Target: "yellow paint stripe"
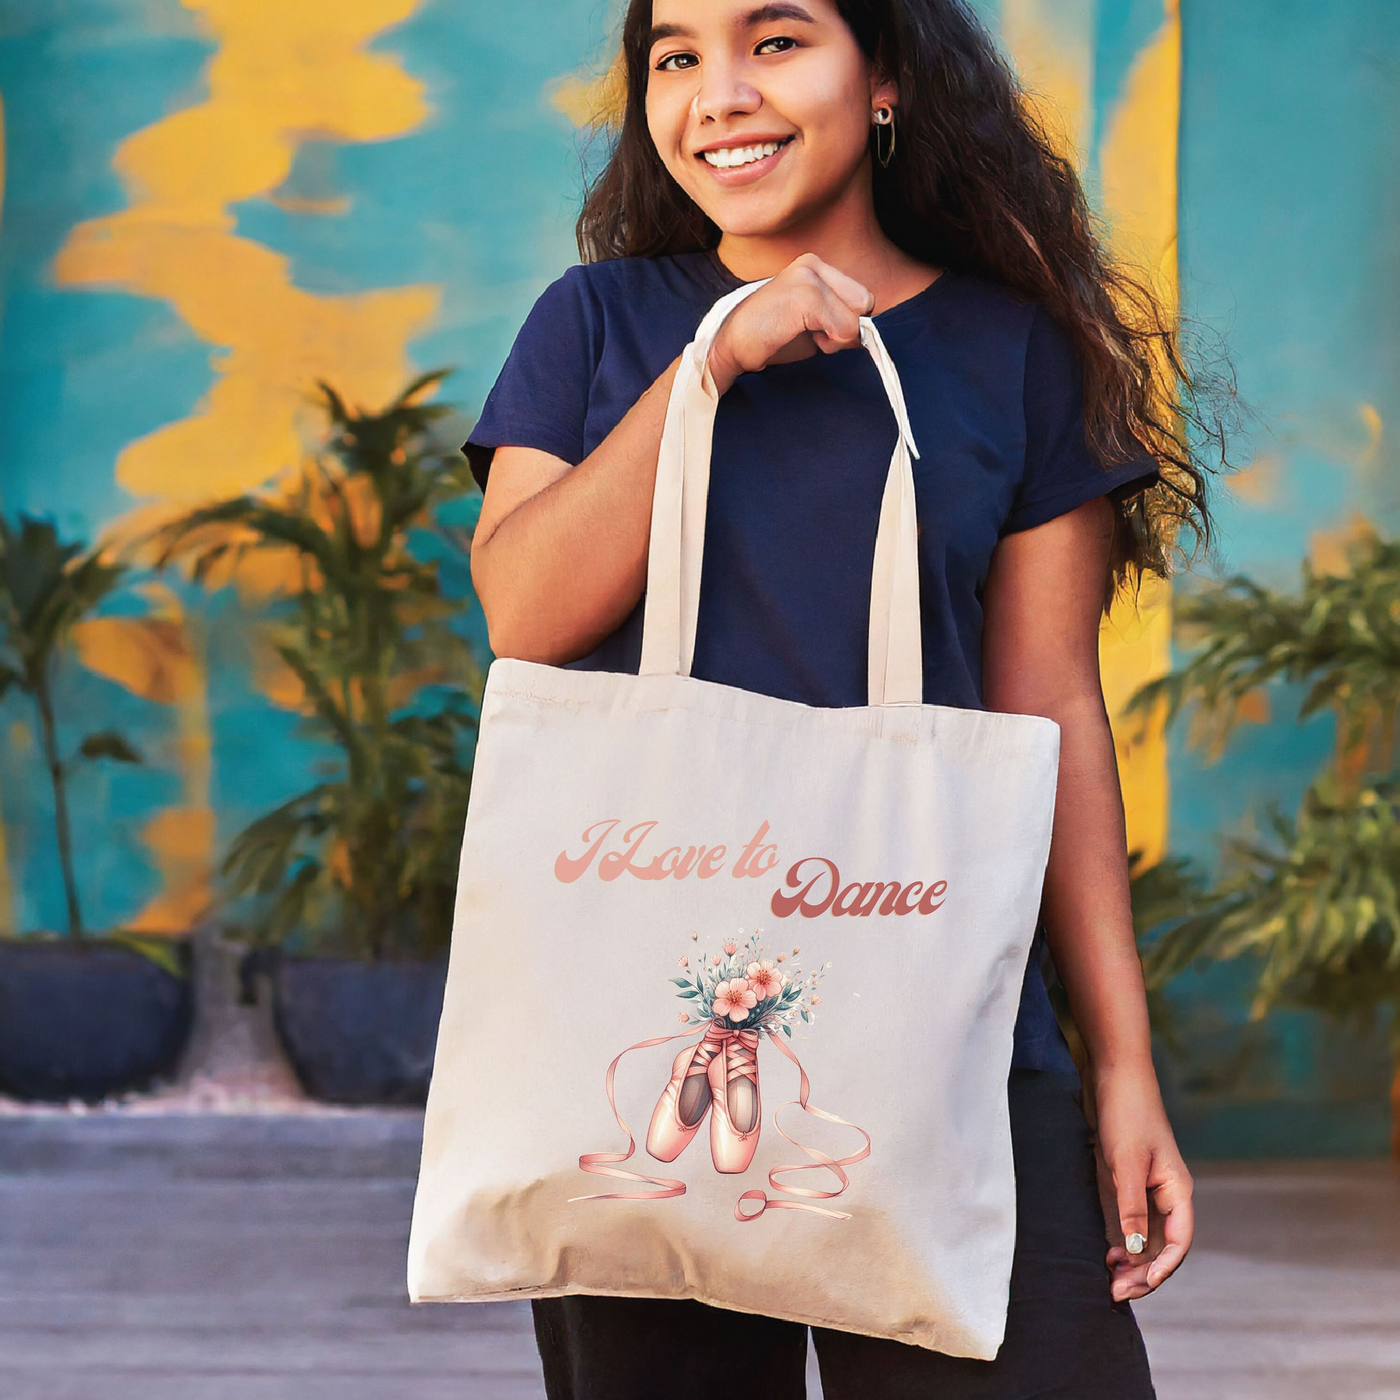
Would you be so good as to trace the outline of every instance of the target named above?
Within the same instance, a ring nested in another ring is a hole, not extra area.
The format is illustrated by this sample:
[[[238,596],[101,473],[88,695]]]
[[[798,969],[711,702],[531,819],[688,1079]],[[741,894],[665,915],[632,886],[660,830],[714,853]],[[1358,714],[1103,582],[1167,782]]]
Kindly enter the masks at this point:
[[[549,85],[547,90],[551,104],[577,127],[620,125],[626,99],[626,86],[622,54],[620,49],[603,73],[580,72],[568,74]]]
[[[1104,214],[1117,252],[1145,269],[1172,310],[1177,306],[1177,176],[1181,59],[1180,18],[1176,0],[1164,0],[1163,23],[1135,60],[1108,120],[1100,154]],[[1149,864],[1161,859],[1167,850],[1169,813],[1168,749],[1163,723],[1127,720],[1123,707],[1140,685],[1170,668],[1170,586],[1153,581],[1143,588],[1137,607],[1126,601],[1118,603],[1102,628],[1100,654],[1105,697],[1112,720],[1124,796],[1130,850],[1142,851]],[[1081,163],[1093,130],[1094,0],[1004,0],[1002,24],[1005,44],[1047,127]]]
[[[143,520],[164,508],[252,489],[301,459],[316,379],[325,378],[353,402],[385,403],[413,372],[406,345],[435,320],[442,294],[439,285],[409,285],[340,296],[315,295],[294,286],[287,258],[235,231],[234,203],[260,197],[333,216],[347,211],[344,200],[301,201],[282,191],[300,146],[308,140],[370,142],[404,135],[430,114],[423,88],[390,53],[369,53],[368,43],[415,12],[416,0],[184,0],[218,44],[205,70],[207,97],[136,132],[119,145],[112,163],[128,195],[126,209],[75,226],[54,261],[54,277],[61,287],[115,288],[163,301],[210,350],[211,387],[187,414],[124,446],[116,461],[117,482],[140,501]],[[209,789],[211,744],[204,670],[196,657],[192,684],[141,653],[130,630],[88,628],[85,645],[87,663],[139,691],[175,683],[176,733],[170,757],[184,779],[181,803],[153,817],[144,830],[165,887],[127,926],[151,932],[178,932],[207,904],[215,836]]]
[[[1082,169],[1093,138],[1096,0],[1002,0],[1001,35],[1038,117],[1052,137],[1057,138],[1061,150]]]
[[[411,373],[406,343],[432,324],[442,293],[436,285],[412,285],[343,296],[315,295],[294,286],[286,257],[233,231],[232,203],[272,195],[288,177],[298,147],[307,139],[365,141],[400,136],[421,123],[429,111],[420,84],[403,71],[393,56],[365,52],[367,42],[412,13],[418,0],[183,0],[202,15],[220,44],[207,69],[208,97],[195,106],[173,113],[121,142],[113,161],[130,198],[126,210],[76,226],[54,262],[55,279],[62,286],[114,287],[167,302],[198,338],[219,349],[209,359],[215,382],[192,413],[125,446],[117,461],[117,481],[136,497],[190,502],[255,486],[297,459],[315,379],[329,378],[354,400],[385,402]]]
[[[1181,24],[1177,0],[1164,0],[1163,23],[1132,64],[1120,98],[1108,120],[1100,153],[1104,213],[1117,250],[1148,273],[1172,314],[1179,304],[1178,251],[1178,176],[1181,87]],[[1145,723],[1125,719],[1121,705],[1140,686],[1170,669],[1171,593],[1168,585],[1155,581],[1143,589],[1136,618],[1126,602],[1116,607],[1101,637],[1101,665],[1120,759],[1130,850],[1141,851],[1148,865],[1165,857],[1169,839],[1169,753],[1164,721],[1159,715]]]

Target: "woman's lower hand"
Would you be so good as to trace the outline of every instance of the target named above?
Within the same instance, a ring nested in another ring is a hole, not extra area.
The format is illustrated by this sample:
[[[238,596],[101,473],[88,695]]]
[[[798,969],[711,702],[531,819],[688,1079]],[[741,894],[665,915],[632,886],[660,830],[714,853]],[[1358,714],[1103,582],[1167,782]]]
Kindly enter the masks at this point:
[[[1117,1302],[1139,1299],[1159,1287],[1183,1261],[1193,1241],[1192,1179],[1181,1156],[1163,1106],[1154,1070],[1149,1065],[1138,1069],[1095,1072],[1093,1080],[1100,1190],[1109,1240],[1106,1262],[1112,1276],[1112,1295]],[[1128,1245],[1142,1245],[1135,1253]]]
[[[859,345],[859,318],[873,311],[874,296],[866,287],[812,254],[802,254],[732,311],[718,331],[709,354],[709,367],[719,393],[725,393],[740,373],[761,370],[771,364],[788,362]]]

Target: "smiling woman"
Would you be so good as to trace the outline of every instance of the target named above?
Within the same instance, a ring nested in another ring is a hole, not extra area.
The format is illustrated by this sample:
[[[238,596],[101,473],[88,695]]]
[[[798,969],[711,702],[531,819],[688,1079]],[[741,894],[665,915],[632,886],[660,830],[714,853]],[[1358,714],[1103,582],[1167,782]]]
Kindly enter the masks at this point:
[[[486,491],[471,564],[497,656],[611,672],[638,671],[658,451],[681,355],[716,299],[734,292],[696,375],[716,407],[691,677],[823,709],[867,705],[872,566],[895,427],[876,363],[845,351],[880,339],[920,454],[913,465],[923,704],[1048,717],[1060,727],[1059,787],[1038,931],[1007,1056],[1007,1125],[1016,1165],[1016,1253],[993,1259],[970,1223],[965,1247],[1008,1285],[1004,1340],[993,1361],[893,1342],[897,1318],[876,1337],[828,1326],[814,1330],[828,1400],[1037,1395],[1134,1400],[1152,1394],[1146,1359],[1128,1303],[1168,1279],[1191,1244],[1190,1185],[1156,1086],[1130,910],[1122,804],[1096,661],[1099,617],[1115,583],[1166,567],[1178,526],[1206,535],[1204,442],[1214,422],[1179,351],[1176,325],[1143,283],[1103,253],[1075,171],[1052,148],[987,34],[960,0],[632,0],[623,23],[626,105],[609,162],[588,194],[577,229],[585,265],[568,270],[536,303],[464,449]],[[580,1400],[708,1397],[716,1351],[750,1394],[801,1396],[806,1333],[797,1323],[703,1307],[686,1288],[577,1289],[542,1281],[534,1310],[550,1396]],[[1044,938],[1071,997],[1097,1108],[1097,1143],[1087,1130],[1075,1069],[1054,1021],[1039,968]],[[988,932],[959,925],[951,903],[936,918],[951,946]],[[836,913],[867,913],[864,885]]]
[[[872,83],[869,66],[835,7],[781,2],[750,9],[716,6],[686,23],[686,13],[697,8],[680,0],[660,0],[652,6],[646,110],[648,127],[656,151],[681,190],[727,235],[733,252],[737,240],[756,235],[764,241],[763,260],[771,264],[781,252],[772,237],[799,229],[814,210],[847,204],[854,215],[863,203],[850,176],[865,156],[869,140],[871,106],[890,112],[896,101],[895,85],[886,77]]]
[[[1070,336],[1082,376],[1084,421],[1090,446],[1104,463],[1129,460],[1145,446],[1162,466],[1157,482],[1124,509],[1112,546],[1112,573],[1119,582],[1169,570],[1183,530],[1204,545],[1210,536],[1205,484],[1224,451],[1231,388],[1229,375],[1195,366],[1183,353],[1178,319],[1133,268],[1113,262],[1101,245],[1076,172],[1038,125],[1003,57],[962,0],[783,0],[769,4],[695,5],[681,0],[630,3],[621,34],[628,89],[612,158],[588,194],[577,227],[584,259],[674,254],[718,247],[723,233],[725,264],[746,279],[777,268],[776,256],[749,261],[735,241],[750,231],[784,235],[782,248],[804,250],[803,218],[829,194],[849,194],[854,166],[880,149],[865,178],[883,243],[927,266],[974,270],[1042,304]],[[785,148],[754,162],[728,155],[701,181],[704,150],[741,151],[768,137]],[[706,136],[684,130],[706,125],[698,107],[732,84],[737,95],[720,120],[710,111]]]

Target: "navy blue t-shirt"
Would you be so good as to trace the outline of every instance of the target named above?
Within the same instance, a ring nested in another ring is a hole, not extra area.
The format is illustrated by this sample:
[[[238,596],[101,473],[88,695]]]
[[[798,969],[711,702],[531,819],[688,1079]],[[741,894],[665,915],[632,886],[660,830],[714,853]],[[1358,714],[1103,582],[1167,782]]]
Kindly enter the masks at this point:
[[[858,348],[741,375],[720,401],[715,424],[693,676],[823,708],[866,704],[868,607],[879,508],[897,428],[870,356]],[[927,289],[874,317],[901,379],[919,459],[913,463],[918,511],[925,703],[981,709],[982,589],[1000,536],[1038,525],[1103,494],[1127,494],[1148,484],[1157,467],[1149,457],[1108,471],[1092,456],[1085,439],[1080,375],[1070,338],[1040,307],[979,276],[947,269]],[[484,488],[493,449],[505,445],[536,448],[576,465],[594,450],[690,340],[702,316],[718,297],[741,284],[712,253],[623,259],[572,267],[539,296],[463,449]],[[1039,935],[1023,989],[1012,1064],[1019,1068],[1074,1070],[1039,974]],[[640,660],[641,603],[630,617],[575,667],[635,673]]]

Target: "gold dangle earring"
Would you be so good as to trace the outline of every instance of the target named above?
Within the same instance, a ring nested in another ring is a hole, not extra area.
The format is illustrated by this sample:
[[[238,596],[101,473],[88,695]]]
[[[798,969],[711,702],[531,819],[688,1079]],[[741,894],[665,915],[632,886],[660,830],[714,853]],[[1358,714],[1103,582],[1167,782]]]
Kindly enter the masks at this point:
[[[882,106],[874,110],[873,119],[876,126],[875,141],[876,156],[882,168],[887,168],[894,154],[896,137],[892,109],[887,106]],[[881,142],[881,128],[888,129],[888,143]]]

